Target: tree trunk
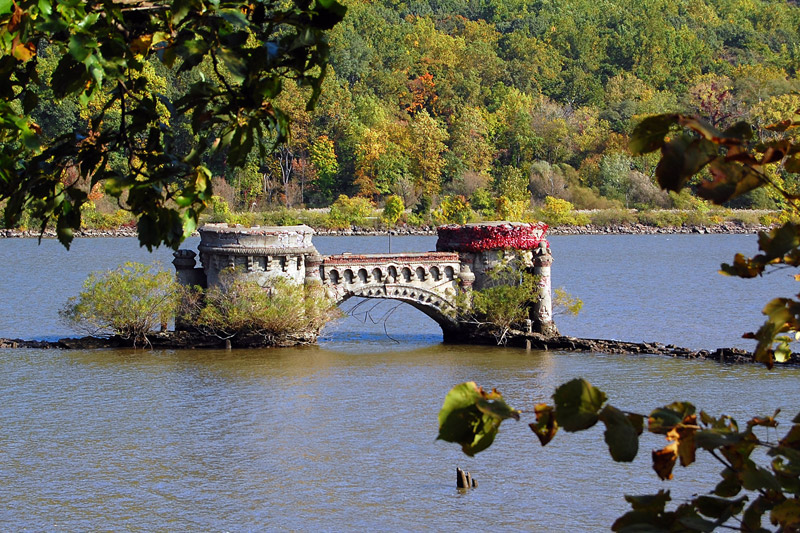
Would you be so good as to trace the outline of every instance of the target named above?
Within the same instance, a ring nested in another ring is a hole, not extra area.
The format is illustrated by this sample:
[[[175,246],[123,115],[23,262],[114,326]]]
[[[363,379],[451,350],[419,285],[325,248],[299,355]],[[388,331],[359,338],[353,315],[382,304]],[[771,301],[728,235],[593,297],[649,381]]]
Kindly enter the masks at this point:
[[[293,163],[294,157],[293,153],[289,147],[283,144],[278,150],[281,172],[283,186],[285,197],[285,203],[287,208],[291,208],[291,201],[289,187],[289,183],[293,169]]]

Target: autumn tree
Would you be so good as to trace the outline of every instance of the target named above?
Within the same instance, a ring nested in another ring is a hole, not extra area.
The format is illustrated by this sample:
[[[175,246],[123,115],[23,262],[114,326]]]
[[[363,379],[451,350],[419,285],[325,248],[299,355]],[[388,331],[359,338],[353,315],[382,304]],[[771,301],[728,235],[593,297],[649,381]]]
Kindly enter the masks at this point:
[[[409,123],[409,135],[405,148],[408,152],[414,181],[418,189],[429,195],[435,194],[439,192],[441,185],[440,179],[445,163],[443,155],[447,148],[444,142],[447,137],[447,133],[437,120],[430,116],[426,109],[413,116]]]
[[[309,150],[310,160],[316,172],[316,177],[314,183],[323,198],[331,200],[336,185],[335,180],[337,174],[339,170],[339,166],[333,141],[323,134],[311,143]]]

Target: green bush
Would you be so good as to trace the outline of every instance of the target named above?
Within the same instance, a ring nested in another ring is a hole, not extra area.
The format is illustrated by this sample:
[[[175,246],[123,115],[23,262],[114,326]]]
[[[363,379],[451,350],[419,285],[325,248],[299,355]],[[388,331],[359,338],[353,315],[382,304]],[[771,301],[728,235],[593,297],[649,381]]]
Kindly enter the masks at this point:
[[[20,231],[25,231],[35,229],[40,229],[42,224],[41,220],[32,216],[29,210],[22,210],[21,214],[16,222],[13,226],[13,229],[16,229]],[[2,213],[3,218],[5,215],[5,207]]]
[[[120,209],[111,214],[102,213],[97,210],[92,202],[88,202],[81,208],[81,227],[84,228],[107,230],[117,229],[124,226],[133,225],[136,219],[133,214],[128,211]]]
[[[213,195],[210,204],[211,210],[210,222],[228,222],[228,217],[230,214],[230,208],[228,202],[221,196]]]
[[[110,271],[90,274],[83,284],[83,290],[75,297],[71,297],[59,312],[60,317],[69,325],[77,330],[93,335],[117,335],[125,339],[133,339],[134,345],[147,342],[147,334],[159,326],[164,326],[174,315],[177,308],[179,289],[172,273],[162,270],[156,266],[150,266],[139,263],[128,262]]]
[[[700,198],[694,196],[688,188],[684,188],[678,193],[670,191],[669,196],[673,204],[676,209],[694,211],[707,211],[711,209],[711,204]]]
[[[386,198],[385,206],[381,217],[384,223],[391,227],[394,226],[404,213],[405,207],[402,198],[396,195],[391,195]]]
[[[408,224],[415,227],[427,226],[429,224],[429,220],[426,217],[412,212],[407,215],[406,219]]]
[[[231,225],[235,225],[237,224],[246,227],[251,227],[259,225],[261,217],[260,213],[248,212],[237,212],[228,214],[227,219],[227,223]]]
[[[470,204],[474,210],[484,217],[491,218],[495,216],[495,207],[496,201],[491,194],[490,191],[485,188],[478,188],[470,195],[469,200]]]
[[[219,285],[207,289],[202,304],[186,313],[187,322],[192,323],[203,332],[225,339],[237,337],[260,336],[269,341],[289,335],[317,334],[326,323],[340,315],[338,309],[332,301],[326,297],[321,286],[307,287],[295,284],[284,278],[274,278],[267,287],[262,287],[255,282],[241,279],[234,270],[221,272]]]
[[[624,209],[611,209],[607,210],[601,210],[592,212],[587,215],[591,224],[602,227],[626,224],[633,224],[637,221],[635,214],[628,210]]]
[[[732,210],[728,217],[728,220],[747,225],[757,225],[761,224],[761,217],[765,214],[761,211],[743,210]]]
[[[498,220],[513,221],[523,221],[526,209],[529,203],[527,200],[512,200],[505,196],[500,196],[496,201],[495,214]]]
[[[697,211],[687,211],[684,224],[688,226],[708,226],[713,225],[721,221],[722,218],[709,212]]]
[[[301,217],[303,213],[302,211],[282,207],[276,210],[263,212],[262,215],[261,223],[268,226],[292,226],[302,224]]]
[[[314,228],[329,227],[330,222],[328,213],[317,211],[300,211],[299,216],[300,222]]]
[[[590,223],[590,219],[586,215],[575,212],[571,203],[565,200],[550,196],[545,197],[545,206],[539,209],[538,214],[539,219],[551,226],[574,225],[586,225]]]
[[[504,342],[508,331],[514,326],[520,324],[529,318],[529,310],[532,304],[538,301],[540,296],[539,278],[527,272],[524,267],[518,260],[514,259],[497,267],[489,273],[489,286],[472,292],[471,301],[465,300],[457,302],[461,312],[465,313],[494,335],[500,345]]]
[[[474,214],[466,197],[462,195],[456,195],[454,196],[445,196],[440,203],[439,207],[433,212],[433,217],[436,222],[440,224],[465,224],[473,220]]]
[[[367,217],[372,215],[374,207],[371,201],[366,198],[360,197],[356,197],[350,198],[345,195],[340,195],[332,205],[330,209],[329,217],[332,227],[343,229],[352,226],[365,225]]]
[[[681,211],[671,210],[654,210],[650,211],[645,211],[638,213],[638,221],[642,224],[662,228],[676,228],[681,227],[686,219],[685,213]]]
[[[411,212],[423,219],[427,219],[431,211],[432,203],[431,198],[427,195],[423,194],[418,200]]]
[[[603,209],[623,209],[623,204],[619,200],[611,199],[601,196],[595,189],[578,185],[573,185],[568,190],[570,194],[569,197],[576,209],[588,210]]]

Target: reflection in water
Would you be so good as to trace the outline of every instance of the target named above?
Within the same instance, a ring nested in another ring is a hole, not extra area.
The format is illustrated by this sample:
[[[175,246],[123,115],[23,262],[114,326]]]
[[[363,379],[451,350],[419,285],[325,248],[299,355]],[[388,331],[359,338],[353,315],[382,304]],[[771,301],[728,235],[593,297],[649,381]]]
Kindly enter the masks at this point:
[[[664,446],[663,437],[648,436],[634,465],[615,465],[605,453],[601,428],[577,435],[560,435],[543,449],[524,423],[506,422],[494,447],[472,459],[463,456],[457,446],[436,441],[437,414],[447,389],[469,379],[502,391],[512,405],[529,412],[562,382],[582,375],[607,392],[614,406],[639,412],[677,400],[689,400],[712,413],[729,412],[740,419],[782,407],[788,420],[797,411],[799,369],[776,370],[661,358],[534,352],[512,349],[443,345],[437,324],[409,305],[351,301],[347,305],[360,305],[355,314],[326,330],[318,346],[250,351],[94,351],[0,350],[0,523],[5,529],[58,530],[246,530],[483,529],[552,531],[604,529],[627,508],[622,493],[643,494],[669,487],[676,502],[692,492],[698,479],[712,487],[719,465],[701,458],[700,465],[676,470],[676,483],[659,483],[649,467],[649,449]],[[562,331],[589,336],[656,339],[693,346],[720,345],[740,331],[736,312],[749,300],[763,301],[766,291],[758,288],[738,293],[725,277],[719,286],[712,270],[738,250],[745,251],[752,238],[644,239],[554,238],[556,280],[586,301],[585,318],[562,320]],[[53,318],[55,309],[76,290],[89,270],[109,268],[126,259],[149,260],[131,241],[78,240],[69,254],[45,243],[38,249],[33,241],[0,240],[0,257],[9,268],[0,295],[0,336],[62,336],[69,333]],[[314,240],[321,253],[335,252],[338,243],[354,252],[385,251],[386,238]],[[481,485],[464,495],[455,491],[455,467],[469,469]],[[434,238],[393,239],[392,249],[431,250]],[[43,279],[39,266],[56,275]]]

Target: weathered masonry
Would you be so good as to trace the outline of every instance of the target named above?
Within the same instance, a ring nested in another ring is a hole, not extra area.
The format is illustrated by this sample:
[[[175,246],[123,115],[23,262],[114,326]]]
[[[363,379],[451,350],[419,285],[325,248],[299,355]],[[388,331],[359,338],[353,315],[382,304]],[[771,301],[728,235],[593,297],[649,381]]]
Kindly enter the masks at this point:
[[[541,292],[539,300],[531,304],[530,325],[532,331],[549,335],[557,334],[552,315],[550,277],[551,253],[545,235],[547,225],[503,222],[492,222],[462,226],[443,226],[438,229],[437,252],[357,255],[348,253],[324,256],[318,253],[312,242],[313,229],[307,226],[265,227],[246,228],[224,224],[209,224],[200,229],[201,239],[199,250],[201,267],[196,266],[196,252],[180,249],[173,260],[180,283],[207,286],[217,285],[221,270],[232,268],[242,276],[266,286],[270,279],[280,276],[299,284],[322,284],[330,297],[341,303],[352,296],[400,300],[422,311],[441,326],[445,340],[457,340],[467,325],[460,322],[456,307],[457,295],[488,287],[491,271],[513,259],[515,264],[538,275]]]

